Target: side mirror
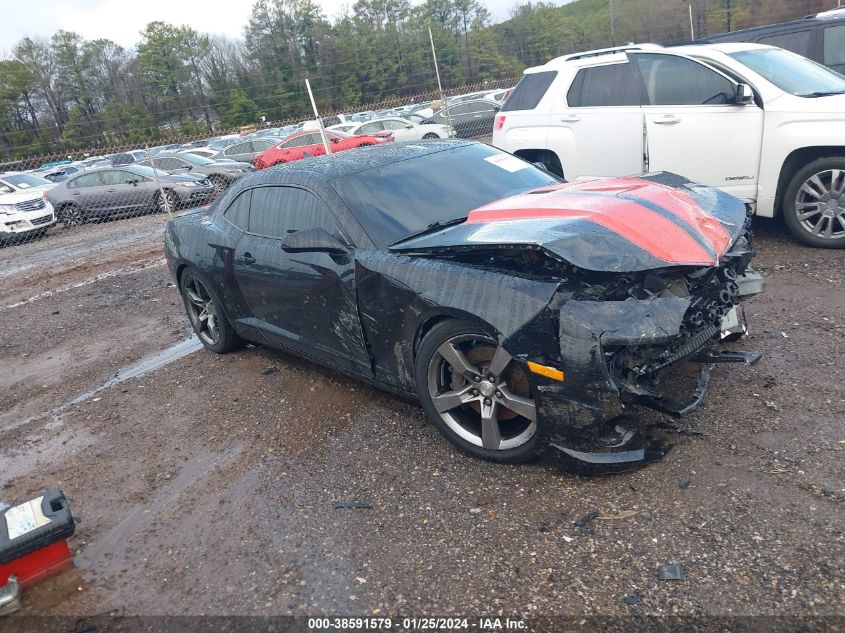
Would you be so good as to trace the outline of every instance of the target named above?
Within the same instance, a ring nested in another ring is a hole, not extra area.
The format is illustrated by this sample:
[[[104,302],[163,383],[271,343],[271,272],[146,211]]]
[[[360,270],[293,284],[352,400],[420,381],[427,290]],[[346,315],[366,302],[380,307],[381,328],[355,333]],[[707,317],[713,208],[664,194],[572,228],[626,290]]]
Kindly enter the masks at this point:
[[[735,103],[738,105],[747,105],[753,103],[754,99],[754,94],[752,88],[747,84],[741,83],[736,86]]]
[[[136,179],[127,179],[125,182],[125,184],[134,185],[132,186],[137,186],[139,181]]]
[[[0,193],[4,194],[13,193],[14,191],[11,187],[5,186],[0,186]]]
[[[408,124],[405,124],[405,129],[413,129],[414,125],[410,123],[406,123]]]
[[[330,137],[330,143],[335,144],[340,142],[340,139],[336,137]]]
[[[349,254],[350,248],[333,235],[321,228],[313,228],[294,232],[287,235],[282,242],[281,247],[285,252],[293,253],[304,252],[320,252],[330,254]]]

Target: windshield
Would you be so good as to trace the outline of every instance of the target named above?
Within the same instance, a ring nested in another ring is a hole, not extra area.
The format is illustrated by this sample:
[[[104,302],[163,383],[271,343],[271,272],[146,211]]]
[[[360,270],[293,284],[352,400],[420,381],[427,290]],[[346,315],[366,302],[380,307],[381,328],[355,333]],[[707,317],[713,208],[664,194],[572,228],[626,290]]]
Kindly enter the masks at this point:
[[[27,189],[27,188],[54,184],[44,178],[30,174],[21,174],[11,174],[2,176],[2,180],[15,187],[22,189]]]
[[[811,97],[845,93],[845,77],[819,64],[797,54],[781,49],[752,49],[731,53],[730,56],[737,60],[779,88],[796,96]]]
[[[168,172],[141,165],[132,165],[124,168],[126,170],[148,178],[163,177],[169,177],[170,175]]]
[[[214,161],[210,160],[207,158],[191,153],[183,153],[178,155],[178,157],[197,166],[210,165],[214,164]]]
[[[332,185],[379,248],[385,248],[391,243],[423,230],[431,224],[467,216],[471,210],[502,198],[560,182],[526,162],[484,144],[471,144],[411,158],[396,163],[359,172],[333,180]]]

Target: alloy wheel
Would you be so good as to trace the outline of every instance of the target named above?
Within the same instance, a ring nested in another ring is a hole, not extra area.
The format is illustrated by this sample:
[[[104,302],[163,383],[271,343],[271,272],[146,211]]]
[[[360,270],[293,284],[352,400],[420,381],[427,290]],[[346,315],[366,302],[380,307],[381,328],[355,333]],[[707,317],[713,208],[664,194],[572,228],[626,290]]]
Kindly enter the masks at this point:
[[[452,431],[470,443],[488,450],[504,451],[522,446],[536,433],[536,406],[523,370],[513,360],[509,353],[490,338],[471,335],[459,335],[449,339],[440,345],[430,363],[427,377],[429,392],[433,405],[443,421]]]
[[[62,224],[66,227],[72,227],[81,225],[85,219],[81,209],[75,205],[71,205],[61,210],[61,218]]]
[[[813,175],[802,184],[797,193],[795,203],[795,213],[801,227],[814,236],[825,239],[835,239],[845,237],[845,171],[838,169],[828,169]]]
[[[225,191],[226,187],[226,183],[223,178],[219,177],[211,177],[210,181],[213,187],[213,192],[216,197],[220,195]]]
[[[175,195],[170,191],[165,190],[164,192],[157,197],[157,206],[160,212],[167,212],[172,213],[177,210],[178,200]]]
[[[201,281],[191,275],[184,284],[185,302],[189,317],[199,338],[210,346],[218,342],[220,335],[217,308],[210,294]]]

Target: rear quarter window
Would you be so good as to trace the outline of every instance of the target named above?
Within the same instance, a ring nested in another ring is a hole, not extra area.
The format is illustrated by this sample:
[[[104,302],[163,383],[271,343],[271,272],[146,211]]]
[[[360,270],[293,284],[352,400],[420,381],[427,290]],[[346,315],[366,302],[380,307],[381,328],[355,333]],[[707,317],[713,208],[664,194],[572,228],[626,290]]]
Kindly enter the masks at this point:
[[[557,75],[557,71],[545,71],[524,75],[515,88],[501,109],[503,112],[507,111],[530,110],[534,109],[540,102]]]

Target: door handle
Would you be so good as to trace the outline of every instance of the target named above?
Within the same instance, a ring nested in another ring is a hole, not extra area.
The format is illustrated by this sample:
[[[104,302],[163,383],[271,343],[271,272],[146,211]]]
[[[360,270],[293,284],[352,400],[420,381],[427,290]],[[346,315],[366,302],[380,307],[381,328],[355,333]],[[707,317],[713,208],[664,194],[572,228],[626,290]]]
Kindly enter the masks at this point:
[[[563,122],[570,122],[572,123],[577,122],[581,119],[578,115],[572,114],[573,115],[568,115],[560,117],[560,121]]]
[[[107,189],[106,191],[110,193],[112,193],[116,191],[115,189]]]
[[[666,125],[673,125],[681,122],[680,118],[674,115],[666,115],[661,118],[653,120],[655,124]]]
[[[245,264],[249,265],[253,264],[257,260],[249,253],[247,252],[243,254],[242,260]]]

